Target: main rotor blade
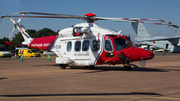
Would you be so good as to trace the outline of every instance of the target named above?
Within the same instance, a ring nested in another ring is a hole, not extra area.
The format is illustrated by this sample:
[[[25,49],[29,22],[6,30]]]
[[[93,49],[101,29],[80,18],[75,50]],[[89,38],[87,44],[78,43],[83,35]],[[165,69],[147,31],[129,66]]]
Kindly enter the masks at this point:
[[[171,27],[179,28],[179,26],[170,24],[159,23],[155,22],[149,22],[137,21],[128,21],[120,20],[116,20],[114,21],[121,22],[135,22],[140,23],[153,24],[160,25],[164,25],[173,26]]]
[[[24,16],[22,17],[27,17],[40,18],[78,18],[76,17],[63,16]],[[7,16],[3,16],[0,18],[9,17],[20,17],[22,16],[14,15],[5,15]],[[81,19],[80,17],[79,19]]]
[[[171,21],[166,20],[154,19],[149,19],[135,18],[111,18],[99,17],[95,17],[96,19],[101,20],[111,20],[116,21],[117,20],[126,22],[127,20],[127,22],[131,21],[129,22],[134,21],[138,21],[143,20],[150,21],[154,21],[167,22],[169,24],[171,24]]]
[[[56,15],[58,16],[22,16],[25,17],[40,18],[73,18],[85,20],[85,19],[86,18],[82,17],[77,18],[79,17],[66,16],[60,16]],[[16,15],[5,15],[7,16],[3,16],[0,18],[9,17],[22,17],[19,15],[20,16]]]
[[[16,12],[18,13],[14,13],[13,15],[20,14],[33,14],[42,15],[46,15],[57,16],[61,18],[73,18],[84,19],[84,17],[80,16],[71,15],[61,14],[55,14],[49,13],[45,13],[31,12]]]
[[[96,17],[80,16],[69,15],[63,14],[58,14],[46,13],[30,12],[16,12],[18,13],[14,13],[14,15],[11,15],[1,16],[1,18],[8,17],[22,17],[19,15],[19,16],[15,14],[36,14],[35,16],[22,16],[25,17],[42,18],[73,18],[85,20],[88,22],[94,22],[96,20],[109,20],[121,22],[131,22],[144,23],[151,24],[166,25],[172,26],[178,28],[180,28],[176,25],[171,25],[171,21],[166,20],[154,19],[150,19],[134,18],[110,18],[100,17]],[[143,22],[143,20],[148,21],[156,21],[165,22],[169,24],[158,23],[154,22]],[[42,15],[42,16],[38,16],[38,15]],[[44,14],[46,16],[43,16]]]
[[[81,16],[69,15],[63,14],[59,14],[45,13],[31,12],[16,12],[18,13],[14,13],[13,15],[20,14],[29,14],[44,15],[50,15],[48,16],[28,16],[30,17],[45,18],[75,18],[80,19],[87,20],[87,17]],[[126,22],[133,21],[137,21],[144,20],[149,21],[153,21],[168,22],[166,23],[171,24],[171,21],[166,20],[154,19],[149,19],[135,18],[112,18],[98,17],[94,17],[90,19],[99,20],[109,20],[118,21],[116,20]],[[8,17],[10,16],[3,16],[0,18]]]
[[[96,20],[110,20],[120,22],[131,22],[144,23],[151,24],[164,25],[173,26],[171,27],[179,28],[179,26],[175,25],[171,25],[171,21],[166,20],[152,19],[148,19],[134,18],[109,18],[99,17],[95,17]],[[161,23],[155,22],[145,22],[140,20],[152,21],[156,21],[167,22],[168,24]]]

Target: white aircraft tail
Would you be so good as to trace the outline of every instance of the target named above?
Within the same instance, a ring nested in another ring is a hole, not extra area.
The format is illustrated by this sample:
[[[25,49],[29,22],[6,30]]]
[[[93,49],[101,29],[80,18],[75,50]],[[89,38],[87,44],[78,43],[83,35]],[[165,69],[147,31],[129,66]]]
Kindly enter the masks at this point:
[[[22,44],[27,45],[32,41],[32,39],[29,35],[25,30],[25,27],[20,24],[20,22],[22,18],[23,14],[22,14],[18,21],[16,23],[12,18],[10,19],[11,21],[14,25],[14,27],[9,37],[10,40],[10,36],[11,37],[14,30],[16,28],[20,31],[24,39],[24,43],[23,41]]]
[[[131,22],[131,24],[138,37],[150,36],[147,31],[143,24],[144,23]]]

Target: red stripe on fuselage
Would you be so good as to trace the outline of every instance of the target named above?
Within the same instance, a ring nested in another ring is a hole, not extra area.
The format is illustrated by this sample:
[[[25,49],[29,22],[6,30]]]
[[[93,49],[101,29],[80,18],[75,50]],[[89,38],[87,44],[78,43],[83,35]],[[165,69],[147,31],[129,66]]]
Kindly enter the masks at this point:
[[[29,47],[32,48],[43,50],[50,50],[51,46],[53,45],[55,40],[57,37],[56,35],[52,36],[48,36],[44,37],[34,38],[32,42],[30,43]]]

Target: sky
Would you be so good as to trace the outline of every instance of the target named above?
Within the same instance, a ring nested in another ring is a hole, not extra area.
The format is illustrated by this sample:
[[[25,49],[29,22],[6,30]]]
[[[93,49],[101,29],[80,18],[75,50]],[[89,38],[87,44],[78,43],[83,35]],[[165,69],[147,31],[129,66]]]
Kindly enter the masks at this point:
[[[47,13],[64,14],[82,16],[87,13],[93,13],[97,15],[95,16],[102,17],[135,18],[158,19],[169,20],[174,24],[180,26],[180,12],[179,14],[180,8],[180,0],[0,0],[0,16],[7,15],[13,15],[13,13],[25,11],[28,12],[36,12]],[[21,23],[25,27],[26,31],[28,29],[34,29],[37,31],[44,28],[49,28],[56,32],[57,30],[61,30],[76,24],[84,22],[83,20],[79,19],[62,19],[58,18],[54,19],[40,18],[22,18]],[[131,23],[125,22],[118,22],[102,20],[100,21],[96,21],[100,27],[102,27],[115,30],[117,31],[122,30],[121,34],[128,35],[130,34],[130,36],[135,37],[136,34],[130,24]],[[180,31],[178,29],[175,33],[175,29],[174,28],[172,32],[169,27],[167,30],[167,26],[157,26],[154,28],[155,25],[151,25],[147,24],[144,26],[146,27],[148,32],[152,35],[161,35],[165,36],[180,35]],[[13,28],[13,25],[9,17],[1,19],[0,24],[0,39],[6,37],[8,37]],[[18,33],[17,29],[13,32],[13,36]],[[17,21],[20,18],[16,18],[12,18]],[[163,31],[159,30],[162,29]]]

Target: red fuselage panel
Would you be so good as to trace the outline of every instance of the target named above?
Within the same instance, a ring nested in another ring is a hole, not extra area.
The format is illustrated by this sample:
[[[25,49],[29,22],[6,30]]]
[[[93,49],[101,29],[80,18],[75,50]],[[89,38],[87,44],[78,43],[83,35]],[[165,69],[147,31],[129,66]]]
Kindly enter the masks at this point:
[[[50,49],[54,43],[54,42],[57,37],[56,35],[52,36],[48,36],[44,37],[34,38],[32,42],[28,45],[30,46],[28,47],[42,50],[50,50]]]
[[[116,36],[112,37],[114,36],[109,37],[105,35],[102,39],[102,45],[101,43],[102,47],[101,50],[97,59],[95,62],[96,65],[105,64],[103,63],[112,64],[119,64],[129,62],[135,61],[148,60],[153,58],[154,56],[155,55],[151,52],[147,50],[142,49],[137,47],[135,47],[129,42],[125,36]],[[106,39],[110,40],[112,43],[112,49],[113,47],[112,51],[105,51],[105,41]],[[125,40],[121,42],[124,42],[129,43],[129,46],[128,47],[124,47],[124,49],[122,49],[118,50],[118,45],[122,45],[123,46],[127,44],[124,43],[124,44],[120,42],[121,40]],[[119,39],[118,42],[119,40],[119,44],[117,44],[117,40],[114,39]]]

